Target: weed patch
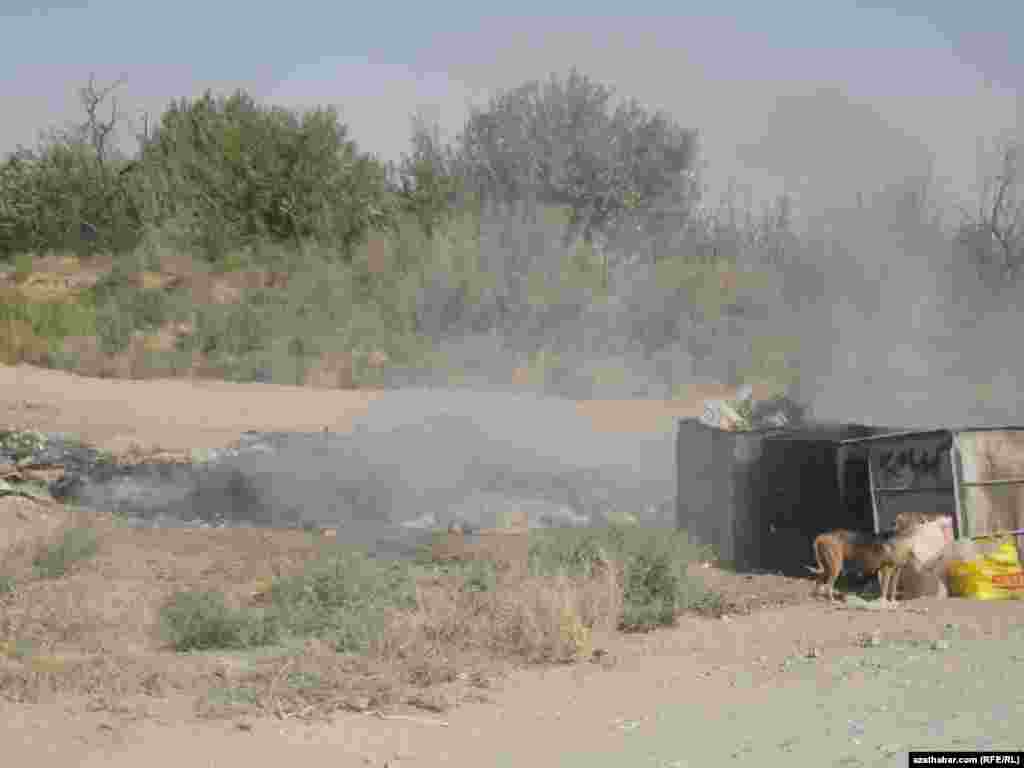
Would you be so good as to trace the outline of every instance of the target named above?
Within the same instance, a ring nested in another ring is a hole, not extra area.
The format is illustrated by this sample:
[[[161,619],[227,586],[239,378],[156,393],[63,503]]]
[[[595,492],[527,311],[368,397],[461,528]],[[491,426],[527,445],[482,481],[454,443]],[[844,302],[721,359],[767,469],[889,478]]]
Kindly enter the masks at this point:
[[[272,618],[253,610],[235,609],[228,605],[222,592],[209,590],[205,591],[180,591],[174,594],[163,607],[160,615],[163,634],[174,650],[181,652],[217,649],[240,649],[248,647],[273,644],[279,637],[276,625]]]
[[[674,529],[666,530],[636,526],[614,526],[608,529],[611,549],[624,570],[624,607],[619,628],[625,631],[643,631],[673,624],[678,614],[710,599],[705,586],[688,573],[688,566],[705,555],[704,550],[693,543],[686,532]]]
[[[75,563],[91,558],[96,554],[98,547],[97,535],[94,530],[88,527],[74,527],[66,530],[57,543],[43,549],[32,561],[39,578],[55,579],[64,576]]]
[[[600,529],[573,529],[548,531],[537,537],[530,550],[531,573],[549,575],[563,571],[575,577],[591,577],[605,568],[614,566],[619,570],[622,592],[622,613],[618,620],[618,627],[625,631],[643,631],[673,624],[677,615],[684,610],[712,610],[717,598],[687,571],[689,565],[705,556],[704,550],[693,543],[684,531],[659,529],[626,524],[618,524]]]
[[[205,697],[205,706],[200,708],[208,715],[214,712],[225,714],[238,710],[247,711],[259,702],[260,696],[259,690],[252,686],[244,685],[217,685],[208,690]]]
[[[66,336],[92,336],[96,331],[96,321],[94,309],[89,302],[72,297],[65,297],[59,300],[37,301],[28,299],[17,290],[0,288],[0,362],[12,364],[25,360],[44,364]]]
[[[272,610],[283,632],[293,636],[311,636],[330,643],[338,652],[362,652],[368,649],[372,640],[381,632],[390,611],[414,609],[416,602],[415,584],[411,567],[408,563],[378,561],[359,552],[340,550],[327,550],[299,574],[276,582],[271,589]]]
[[[110,355],[126,350],[134,331],[153,331],[170,319],[172,303],[166,289],[138,287],[131,282],[130,277],[121,267],[104,276],[91,290],[90,298],[95,310],[96,333],[102,350]]]
[[[0,450],[12,457],[16,461],[20,461],[37,453],[46,446],[46,436],[37,431],[11,430],[0,430]]]

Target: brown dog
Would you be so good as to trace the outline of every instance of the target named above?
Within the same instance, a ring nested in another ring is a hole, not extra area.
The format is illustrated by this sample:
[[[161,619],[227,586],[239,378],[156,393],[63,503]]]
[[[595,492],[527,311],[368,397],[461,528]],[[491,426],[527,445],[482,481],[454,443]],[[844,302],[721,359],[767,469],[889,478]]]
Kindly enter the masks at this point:
[[[819,594],[822,587],[826,587],[829,601],[834,602],[834,586],[843,569],[846,562],[857,562],[866,574],[878,574],[882,603],[888,605],[890,598],[894,601],[900,572],[913,556],[912,541],[914,526],[903,530],[887,531],[879,534],[841,529],[821,534],[815,538],[813,543],[817,568],[806,567],[823,578],[814,591]]]

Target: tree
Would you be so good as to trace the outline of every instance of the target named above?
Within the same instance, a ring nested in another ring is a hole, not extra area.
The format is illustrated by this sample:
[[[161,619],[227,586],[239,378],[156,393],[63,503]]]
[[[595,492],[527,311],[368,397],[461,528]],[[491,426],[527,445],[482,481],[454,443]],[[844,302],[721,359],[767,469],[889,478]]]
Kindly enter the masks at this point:
[[[589,243],[598,234],[609,239],[629,220],[656,211],[659,202],[689,180],[695,169],[698,134],[680,127],[664,113],[651,114],[632,99],[611,108],[612,90],[573,69],[564,81],[552,75],[548,82],[532,81],[492,98],[486,108],[474,110],[457,142],[460,173],[470,187],[485,200],[500,203],[524,203],[528,213],[536,203],[562,205],[570,209],[566,237],[570,240],[580,235]]]
[[[412,150],[410,154],[403,154],[398,165],[390,167],[391,184],[398,196],[401,208],[416,217],[428,238],[432,236],[436,228],[441,225],[452,211],[458,197],[459,187],[454,150],[450,147],[442,144],[436,122],[432,124],[423,114],[412,116]]]
[[[125,190],[124,173],[129,166],[117,153],[113,143],[118,125],[123,118],[111,96],[120,81],[105,88],[97,88],[94,78],[90,77],[88,85],[78,91],[87,119],[69,128],[45,131],[36,150],[21,148],[7,156],[0,166],[0,255],[6,256],[16,252],[71,249],[81,253],[89,253],[98,249],[121,250],[132,248],[138,240],[139,224],[138,212]],[[100,112],[109,97],[112,102],[110,119],[100,118]]]
[[[387,226],[392,214],[385,167],[369,155],[359,152],[333,108],[319,108],[302,113],[261,105],[241,89],[229,97],[215,97],[208,90],[200,99],[173,101],[143,144],[140,161],[152,182],[147,203],[161,222],[173,219],[184,223],[187,236],[214,260],[229,248],[264,238],[297,245],[308,238],[338,249],[344,259],[351,258],[352,247],[372,228]]]
[[[110,143],[116,136],[116,129],[123,116],[118,110],[116,98],[112,95],[114,90],[124,83],[123,79],[119,79],[105,88],[96,89],[94,76],[90,75],[88,84],[79,90],[80,100],[86,113],[86,122],[79,127],[85,138],[93,148],[97,161],[101,167],[105,166],[110,147]],[[110,118],[105,121],[99,116],[99,110],[109,96],[111,100]]]
[[[1024,201],[1020,194],[1022,180],[1019,173],[1020,143],[1008,141],[999,150],[1000,168],[998,173],[984,180],[976,214],[961,208],[963,219],[958,231],[958,241],[967,248],[968,256],[977,269],[985,275],[995,276],[1004,281],[1015,279],[1024,260]]]

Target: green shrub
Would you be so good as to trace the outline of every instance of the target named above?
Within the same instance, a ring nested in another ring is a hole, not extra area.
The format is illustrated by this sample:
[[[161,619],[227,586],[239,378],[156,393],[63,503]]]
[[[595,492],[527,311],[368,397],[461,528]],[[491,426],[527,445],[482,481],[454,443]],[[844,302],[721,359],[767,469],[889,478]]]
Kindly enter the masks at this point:
[[[208,690],[205,697],[208,704],[215,707],[231,708],[236,707],[247,707],[257,704],[259,700],[259,691],[252,686],[236,685],[215,685]]]
[[[578,529],[556,529],[538,533],[531,544],[530,557],[532,572],[542,575],[549,575],[560,570],[579,576],[590,576],[598,564],[611,561],[620,564],[623,570],[623,613],[619,623],[620,629],[627,631],[642,631],[673,623],[681,611],[707,607],[716,598],[688,573],[688,566],[704,556],[705,552],[690,541],[685,531],[669,530],[626,524],[602,528]]]
[[[359,652],[367,649],[372,638],[380,634],[389,610],[415,607],[414,581],[410,563],[379,561],[362,553],[337,549],[329,549],[307,566],[303,573],[275,582],[271,591],[273,608],[282,628],[293,636],[315,636],[329,642],[340,652]]]
[[[47,439],[43,433],[32,430],[0,430],[0,447],[17,461],[31,456],[43,449],[46,445]]]
[[[563,570],[573,576],[589,576],[599,563],[607,562],[610,556],[608,531],[600,529],[553,529],[544,531],[537,531],[531,541],[529,557],[531,572],[538,575],[549,576]]]
[[[149,289],[140,288],[130,282],[129,264],[121,262],[93,286],[87,297],[88,303],[95,307],[95,333],[100,342],[101,349],[108,354],[115,354],[122,351],[127,347],[133,332],[138,331],[148,332],[157,329],[169,320],[172,313],[173,298],[166,290],[153,288]]]
[[[91,558],[96,554],[98,547],[97,536],[93,529],[86,527],[76,527],[68,529],[64,532],[59,542],[45,549],[36,556],[33,561],[37,574],[42,578],[59,578],[65,575],[74,563]]]
[[[457,561],[447,568],[448,573],[459,576],[460,587],[463,592],[492,592],[496,589],[498,581],[498,566],[494,561],[486,559],[478,559],[466,561]]]
[[[177,220],[183,245],[198,248],[212,263],[238,247],[261,240],[298,245],[307,240],[336,245],[344,258],[350,258],[352,249],[373,228],[386,225],[392,215],[393,200],[387,188],[385,167],[371,156],[359,152],[333,108],[311,110],[301,114],[278,107],[262,106],[242,90],[228,97],[214,97],[209,91],[198,99],[174,101],[163,114],[154,134],[143,145],[139,160],[146,182],[147,202],[159,222]]]
[[[121,252],[133,248],[139,241],[140,227],[139,212],[128,196],[122,171],[128,166],[121,158],[109,158],[107,163],[100,162],[94,149],[82,138],[69,133],[55,133],[46,138],[37,150],[21,149],[8,155],[0,165],[0,259],[27,252],[71,251],[82,255],[101,250]],[[86,224],[95,235],[84,236]]]
[[[5,326],[23,324],[29,327],[34,335],[55,349],[66,336],[90,336],[96,333],[96,312],[88,299],[58,301],[32,302],[12,292],[4,292],[0,297],[0,335],[5,334]]]
[[[273,644],[279,639],[278,627],[272,615],[259,613],[255,611],[234,610],[226,603],[223,593],[216,591],[179,591],[170,598],[161,610],[161,626],[163,635],[175,650],[181,652],[197,650],[224,649],[234,649]]]
[[[611,548],[624,568],[624,606],[620,629],[627,631],[643,631],[674,623],[676,617],[681,611],[702,606],[710,599],[707,589],[688,572],[689,565],[706,556],[706,551],[692,542],[684,530],[626,525],[610,527],[609,534]]]
[[[16,591],[17,584],[15,577],[9,574],[0,574],[0,597],[12,594]]]
[[[196,345],[199,351],[213,360],[242,357],[252,352],[263,350],[274,336],[275,327],[273,307],[247,301],[236,304],[203,306],[198,308],[196,314],[196,328],[192,343]]]
[[[454,211],[453,203],[461,187],[457,169],[457,160],[451,147],[443,146],[436,126],[430,126],[421,119],[416,119],[413,126],[412,153],[403,156],[399,164],[391,169],[402,212],[413,216],[428,240],[445,224]]]
[[[14,274],[16,282],[21,283],[31,274],[34,260],[32,252],[20,252],[14,256],[14,265],[15,269]]]

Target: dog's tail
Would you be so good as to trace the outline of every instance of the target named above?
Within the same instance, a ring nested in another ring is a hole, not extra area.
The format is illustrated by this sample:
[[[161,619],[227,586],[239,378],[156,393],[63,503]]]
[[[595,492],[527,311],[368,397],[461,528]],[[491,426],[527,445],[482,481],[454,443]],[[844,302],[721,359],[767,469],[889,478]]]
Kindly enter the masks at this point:
[[[821,541],[820,537],[816,537],[813,543],[814,554],[815,554],[816,567],[804,566],[812,573],[819,576],[825,574],[825,569],[821,561],[820,551],[819,546]]]

